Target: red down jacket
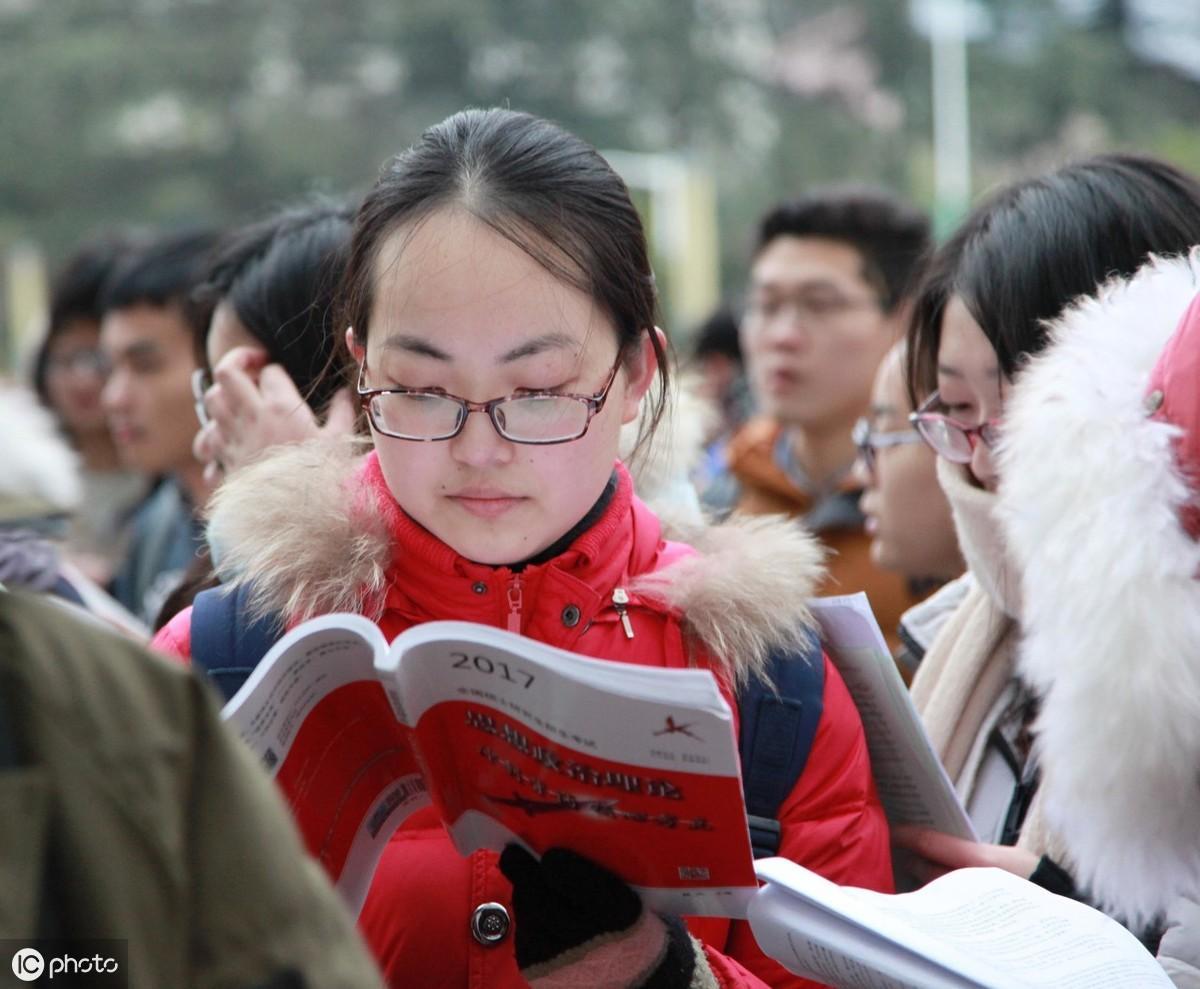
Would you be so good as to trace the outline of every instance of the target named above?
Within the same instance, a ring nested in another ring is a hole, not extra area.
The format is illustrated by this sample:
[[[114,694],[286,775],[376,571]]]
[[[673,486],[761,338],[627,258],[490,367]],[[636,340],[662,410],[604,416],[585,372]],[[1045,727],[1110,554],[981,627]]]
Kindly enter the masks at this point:
[[[803,619],[803,602],[816,576],[811,549],[798,546],[794,525],[765,520],[709,528],[694,547],[663,540],[657,516],[633,495],[631,478],[618,463],[618,488],[600,519],[556,559],[514,572],[468,562],[404,515],[389,494],[373,453],[354,467],[346,492],[347,520],[306,519],[303,506],[327,504],[319,497],[304,497],[274,518],[263,518],[263,477],[247,479],[245,500],[235,510],[241,528],[223,529],[225,538],[236,537],[251,580],[275,579],[278,604],[295,598],[296,584],[343,564],[349,584],[366,581],[361,552],[330,553],[329,535],[308,539],[321,523],[360,538],[364,526],[388,544],[380,549],[384,589],[379,624],[389,640],[415,623],[447,618],[506,627],[512,601],[518,601],[522,633],[579,653],[621,662],[683,667],[699,657],[726,683],[738,657],[714,657],[706,647],[704,608],[720,600],[723,636],[750,649],[771,647],[772,630]],[[485,947],[472,937],[470,920],[477,906],[494,901],[510,909],[510,889],[491,852],[459,856],[431,808],[406,820],[383,855],[359,922],[391,986],[497,989],[522,986],[510,943]],[[888,828],[873,782],[861,721],[843,681],[826,657],[824,710],[805,770],[781,810],[781,853],[840,884],[892,891]],[[762,954],[745,922],[689,917],[688,928],[701,942],[719,985],[725,987],[808,986]],[[157,635],[155,646],[180,658],[190,655],[190,611],[184,611]],[[612,600],[616,588],[628,588],[632,638],[628,638]],[[653,574],[654,594],[638,590]]]

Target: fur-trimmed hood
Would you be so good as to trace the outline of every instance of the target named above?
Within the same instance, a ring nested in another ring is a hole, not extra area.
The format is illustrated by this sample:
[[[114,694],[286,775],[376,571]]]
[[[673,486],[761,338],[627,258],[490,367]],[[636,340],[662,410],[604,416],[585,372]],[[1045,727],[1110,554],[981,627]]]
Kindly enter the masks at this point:
[[[1068,310],[1050,326],[1050,345],[1019,376],[1007,404],[1001,464],[1000,513],[1023,585],[1023,637],[1018,660],[1020,672],[1043,698],[1036,728],[1046,817],[1070,850],[1076,878],[1104,907],[1139,924],[1161,913],[1176,895],[1200,895],[1200,569],[1200,546],[1183,531],[1177,509],[1194,495],[1177,468],[1172,448],[1180,430],[1148,415],[1145,397],[1150,373],[1181,315],[1200,289],[1200,253],[1188,259],[1154,260],[1130,280],[1116,280]]]
[[[355,611],[378,617],[397,549],[389,520],[398,510],[390,496],[362,480],[371,455],[364,461],[361,447],[342,442],[318,441],[284,449],[239,471],[219,489],[210,508],[209,538],[223,583],[252,583],[260,610],[288,614],[293,621],[332,611]],[[812,620],[805,603],[822,575],[822,548],[799,524],[783,519],[755,518],[713,526],[693,521],[677,531],[696,551],[668,547],[661,554],[666,564],[633,576],[628,591],[681,616],[685,631],[722,665],[735,682],[760,671],[772,650],[800,650]],[[263,497],[263,492],[292,492],[286,497]]]

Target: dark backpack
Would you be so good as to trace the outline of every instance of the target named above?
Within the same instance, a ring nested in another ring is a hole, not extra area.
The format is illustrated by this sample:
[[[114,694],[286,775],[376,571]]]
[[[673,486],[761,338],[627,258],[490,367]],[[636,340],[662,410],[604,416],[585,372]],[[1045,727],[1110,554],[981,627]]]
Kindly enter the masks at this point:
[[[777,654],[770,657],[766,671],[774,688],[756,677],[739,694],[740,720],[739,747],[744,791],[753,850],[756,859],[778,854],[781,835],[779,810],[804,770],[823,709],[825,672],[823,651],[819,639],[813,635],[800,654]],[[248,607],[249,585],[241,585],[231,592],[225,587],[202,591],[194,601],[191,622],[192,666],[204,672],[227,701],[236,693],[268,650],[284,633],[280,617],[271,615],[250,620]]]

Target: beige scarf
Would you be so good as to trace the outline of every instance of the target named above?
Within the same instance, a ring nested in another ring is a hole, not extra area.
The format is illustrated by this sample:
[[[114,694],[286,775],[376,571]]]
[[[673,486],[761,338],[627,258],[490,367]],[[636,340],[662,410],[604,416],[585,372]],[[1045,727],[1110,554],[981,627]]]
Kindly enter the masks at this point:
[[[970,796],[985,750],[979,739],[991,712],[1014,676],[1020,613],[1020,575],[1008,562],[999,526],[994,517],[995,495],[970,483],[965,467],[938,458],[938,478],[952,509],[961,549],[974,581],[963,601],[942,627],[923,659],[914,678],[911,693],[933,745],[961,799]],[[1056,861],[1062,861],[1042,823],[1037,797],[1027,816],[1018,845],[1039,855],[1050,850]]]

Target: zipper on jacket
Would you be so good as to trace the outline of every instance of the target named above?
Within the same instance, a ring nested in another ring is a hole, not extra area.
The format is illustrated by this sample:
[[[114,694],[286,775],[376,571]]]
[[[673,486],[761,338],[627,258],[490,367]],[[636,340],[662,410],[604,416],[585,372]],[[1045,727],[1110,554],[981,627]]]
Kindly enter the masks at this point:
[[[629,602],[629,596],[624,588],[616,587],[612,593],[612,600],[623,627],[625,635],[627,639],[634,639],[634,634],[630,620],[627,611],[627,606]]]
[[[520,574],[513,574],[507,589],[507,598],[509,609],[507,619],[507,630],[520,634],[522,618],[522,584]]]

